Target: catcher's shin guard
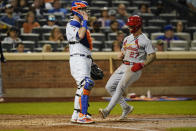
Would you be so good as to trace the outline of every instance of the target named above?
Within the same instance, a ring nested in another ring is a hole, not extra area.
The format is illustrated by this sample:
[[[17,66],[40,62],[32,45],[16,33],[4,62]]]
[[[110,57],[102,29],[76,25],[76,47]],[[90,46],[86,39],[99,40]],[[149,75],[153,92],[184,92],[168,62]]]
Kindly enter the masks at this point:
[[[86,115],[87,113],[88,107],[88,103],[90,92],[93,86],[94,86],[94,82],[88,77],[84,77],[86,78],[80,83],[84,86],[82,86],[83,91],[81,97],[81,113]]]

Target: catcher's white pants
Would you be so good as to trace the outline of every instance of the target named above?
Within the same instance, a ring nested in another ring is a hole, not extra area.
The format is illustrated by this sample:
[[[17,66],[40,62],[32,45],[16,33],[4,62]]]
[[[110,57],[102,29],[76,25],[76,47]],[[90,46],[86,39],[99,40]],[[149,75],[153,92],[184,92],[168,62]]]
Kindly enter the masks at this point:
[[[112,97],[107,107],[105,108],[109,111],[111,111],[118,102],[119,102],[122,108],[126,108],[127,106],[127,104],[122,95],[125,91],[126,88],[134,82],[140,78],[142,71],[140,70],[136,72],[132,72],[131,69],[132,65],[128,65],[122,64],[121,65],[113,74],[108,81],[105,88]]]
[[[90,79],[90,75],[92,60],[86,57],[75,55],[77,56],[71,56],[70,59],[70,66],[71,74],[75,80],[78,87],[77,91],[76,89],[76,93],[77,95],[75,96],[74,105],[74,109],[80,110],[80,106],[79,99],[81,95],[83,90],[80,87],[80,83],[85,77],[89,77]],[[74,110],[72,117],[72,119],[77,119],[78,115],[78,111]]]

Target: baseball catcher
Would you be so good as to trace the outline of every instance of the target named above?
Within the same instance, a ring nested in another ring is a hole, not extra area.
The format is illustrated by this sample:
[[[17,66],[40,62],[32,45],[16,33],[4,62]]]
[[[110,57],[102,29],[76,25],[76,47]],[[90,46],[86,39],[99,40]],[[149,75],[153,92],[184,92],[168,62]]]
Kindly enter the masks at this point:
[[[73,19],[70,20],[67,25],[66,29],[66,33],[67,39],[69,43],[70,61],[70,66],[71,74],[75,80],[78,87],[77,87],[74,104],[74,110],[72,115],[71,122],[78,123],[94,123],[94,122],[89,114],[88,116],[88,106],[90,93],[94,85],[94,81],[91,78],[91,74],[90,76],[91,70],[92,61],[91,56],[91,51],[93,46],[92,43],[92,39],[89,31],[87,26],[88,16],[88,3],[84,1],[73,1],[72,4],[71,10],[73,14]]]

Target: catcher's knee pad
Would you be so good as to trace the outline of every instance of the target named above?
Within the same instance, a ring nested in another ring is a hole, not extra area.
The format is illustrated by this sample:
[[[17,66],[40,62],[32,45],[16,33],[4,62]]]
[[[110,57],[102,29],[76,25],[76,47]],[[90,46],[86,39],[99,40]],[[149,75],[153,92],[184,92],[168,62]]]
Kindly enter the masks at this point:
[[[83,87],[83,91],[82,95],[88,95],[89,97],[90,92],[94,85],[93,79],[92,81],[89,77],[85,77],[85,78],[81,83],[82,89]]]
[[[83,81],[82,83],[81,81],[83,92],[81,96],[81,111],[83,114],[87,114],[88,105],[88,101],[90,93],[91,90],[94,85],[94,83],[89,77],[85,77],[85,79]]]

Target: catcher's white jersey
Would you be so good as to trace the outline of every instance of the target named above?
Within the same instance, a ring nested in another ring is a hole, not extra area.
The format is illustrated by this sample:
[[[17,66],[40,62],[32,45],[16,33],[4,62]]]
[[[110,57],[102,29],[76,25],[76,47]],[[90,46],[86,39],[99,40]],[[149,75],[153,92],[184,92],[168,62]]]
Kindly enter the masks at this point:
[[[138,37],[134,38],[133,34],[132,34],[128,36],[124,39],[122,49],[120,50],[122,50],[124,54],[124,59],[122,60],[136,63],[142,63],[146,59],[146,55],[149,54],[154,53],[155,51],[150,40],[148,39],[146,35],[142,33]]]
[[[76,53],[80,54],[91,55],[90,47],[89,47],[90,45],[87,39],[87,37],[86,35],[84,39],[80,41],[79,38],[78,31],[81,26],[81,24],[77,21],[73,19],[67,24],[66,31],[67,40],[70,42],[78,42],[75,44],[70,44],[69,47],[70,54],[74,54]]]

